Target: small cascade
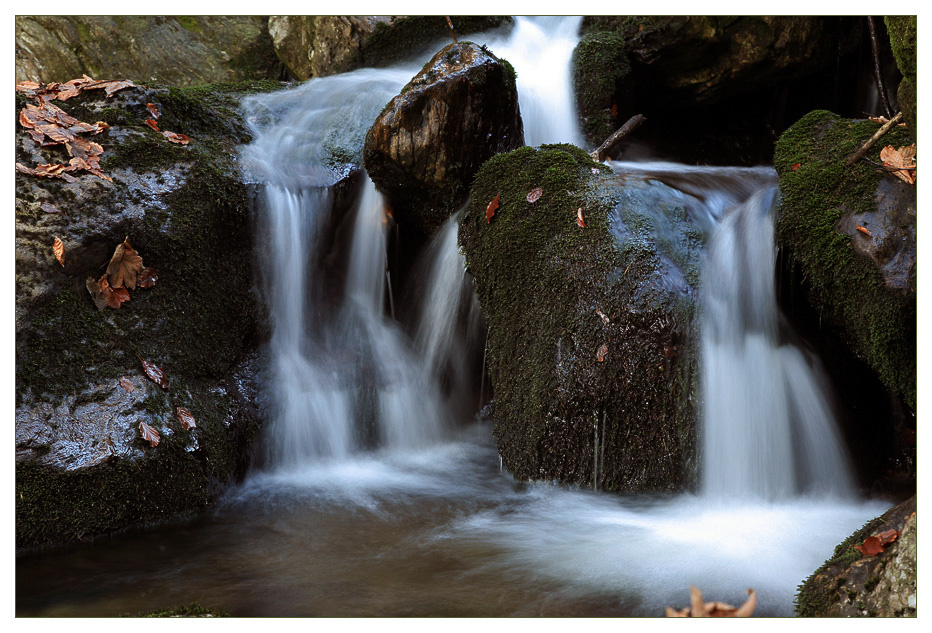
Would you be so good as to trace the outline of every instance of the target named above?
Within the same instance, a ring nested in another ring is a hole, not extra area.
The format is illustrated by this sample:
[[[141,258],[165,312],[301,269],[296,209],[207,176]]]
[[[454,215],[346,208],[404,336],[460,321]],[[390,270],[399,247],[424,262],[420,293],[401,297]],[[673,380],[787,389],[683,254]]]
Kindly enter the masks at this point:
[[[775,254],[772,213],[777,195],[776,187],[766,187],[730,210],[712,233],[702,276],[702,347],[701,378],[703,402],[702,421],[702,483],[704,494],[731,499],[742,498],[780,499],[812,491],[850,495],[853,489],[852,476],[835,422],[823,374],[816,358],[782,339],[781,319],[777,305],[774,276]]]

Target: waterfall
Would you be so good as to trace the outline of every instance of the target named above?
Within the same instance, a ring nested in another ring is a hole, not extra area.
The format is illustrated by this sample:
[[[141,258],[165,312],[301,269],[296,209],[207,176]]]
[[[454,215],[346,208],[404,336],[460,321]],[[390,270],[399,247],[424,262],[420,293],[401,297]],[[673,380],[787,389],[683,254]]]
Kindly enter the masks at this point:
[[[776,186],[762,188],[729,211],[711,235],[702,276],[701,366],[703,491],[706,495],[730,499],[751,497],[765,499],[785,498],[812,491],[850,495],[853,489],[851,472],[836,427],[825,381],[817,359],[796,346],[781,340],[781,320],[776,300],[774,231],[772,214],[777,194]]]

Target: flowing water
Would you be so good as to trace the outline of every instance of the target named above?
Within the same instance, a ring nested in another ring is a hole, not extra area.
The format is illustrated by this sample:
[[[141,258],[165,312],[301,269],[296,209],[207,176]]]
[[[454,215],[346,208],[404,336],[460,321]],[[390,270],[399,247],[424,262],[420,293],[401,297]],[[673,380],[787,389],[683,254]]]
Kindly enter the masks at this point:
[[[703,475],[700,493],[669,496],[606,495],[541,483],[521,484],[502,471],[488,422],[461,423],[477,408],[475,370],[466,361],[484,342],[480,317],[455,241],[455,219],[440,231],[425,256],[409,295],[410,325],[392,317],[400,291],[392,288],[385,251],[391,222],[367,177],[348,216],[336,217],[333,154],[357,141],[381,108],[421,66],[363,70],[248,99],[243,105],[256,137],[242,155],[252,177],[265,183],[259,206],[260,266],[272,321],[263,404],[271,420],[264,464],[205,515],[192,521],[17,560],[17,616],[111,616],[197,602],[241,616],[660,616],[665,605],[686,606],[690,583],[699,586],[709,598],[740,604],[749,586],[758,590],[758,615],[791,615],[795,588],[852,531],[887,508],[885,504],[854,499],[817,361],[793,344],[777,310],[773,285],[772,171],[612,163],[616,170],[639,171],[676,188],[699,226],[708,231],[708,263],[703,274]],[[567,70],[579,19],[535,20],[519,19],[511,40],[487,39],[490,49],[512,62],[519,75],[519,98],[529,144],[578,140]],[[339,224],[348,236],[336,250],[327,235]]]

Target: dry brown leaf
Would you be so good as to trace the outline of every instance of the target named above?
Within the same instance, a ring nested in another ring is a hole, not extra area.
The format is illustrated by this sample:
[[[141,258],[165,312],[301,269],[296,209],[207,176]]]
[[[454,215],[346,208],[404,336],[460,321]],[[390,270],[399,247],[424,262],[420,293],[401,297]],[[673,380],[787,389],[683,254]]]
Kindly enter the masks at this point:
[[[578,226],[585,228],[585,224],[583,216],[583,209],[581,206],[577,211],[577,222]]]
[[[164,136],[170,141],[174,143],[185,145],[189,143],[190,138],[183,134],[166,131],[162,131],[163,136]]]
[[[542,188],[538,187],[529,192],[526,198],[529,203],[533,203],[537,201],[541,196],[543,192]]]
[[[64,267],[64,253],[65,249],[62,240],[56,236],[53,243],[53,252],[60,265]]]
[[[880,158],[886,166],[897,169],[891,173],[905,182],[912,185],[916,184],[916,162],[915,158],[916,154],[916,145],[915,143],[910,146],[906,146],[895,149],[889,145],[883,148],[880,153]]]
[[[183,407],[176,407],[176,416],[181,423],[184,430],[189,430],[196,427],[195,419],[189,410]]]
[[[159,130],[157,122],[153,119],[146,119],[145,122],[150,128],[158,132]]]
[[[135,386],[133,382],[129,379],[125,377],[121,377],[119,380],[119,383],[126,391],[131,393],[135,390]]]
[[[608,348],[606,344],[602,344],[597,351],[597,362],[603,362],[608,352]]]
[[[128,291],[122,287],[116,288],[110,287],[106,273],[97,281],[98,290],[100,294],[104,299],[106,303],[109,307],[119,309],[122,304],[130,299]]]
[[[152,115],[154,119],[158,119],[160,115],[158,108],[155,104],[151,103],[146,103],[146,107]]]
[[[144,422],[140,422],[139,425],[140,434],[143,440],[148,441],[151,447],[156,447],[160,441],[160,436],[156,429]]]
[[[595,311],[605,324],[609,324],[611,322],[610,321],[609,317],[604,314],[601,310],[597,309]]]
[[[899,531],[892,529],[867,537],[861,545],[854,546],[854,548],[866,556],[877,556],[885,551],[885,546],[894,541],[899,536]]]
[[[142,257],[131,247],[127,236],[122,244],[117,246],[106,271],[111,287],[125,287],[129,289],[135,289],[137,277],[143,267]]]
[[[146,267],[141,270],[137,276],[137,280],[136,282],[139,287],[146,288],[153,287],[157,281],[157,272],[155,268]]]
[[[137,355],[142,364],[145,373],[150,379],[164,389],[168,389],[169,387],[167,379],[162,369],[150,362],[143,359]]]
[[[500,198],[500,193],[488,203],[485,216],[488,224],[490,222],[492,217],[494,216],[495,212],[499,206]]]

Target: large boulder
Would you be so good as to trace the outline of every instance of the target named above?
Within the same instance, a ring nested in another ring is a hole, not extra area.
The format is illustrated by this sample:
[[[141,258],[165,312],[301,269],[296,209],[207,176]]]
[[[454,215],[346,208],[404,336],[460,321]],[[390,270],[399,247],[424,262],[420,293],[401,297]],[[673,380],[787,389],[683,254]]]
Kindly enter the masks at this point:
[[[15,23],[15,76],[17,81],[49,82],[66,80],[87,74],[95,78],[123,77],[151,85],[156,83],[183,86],[214,82],[230,82],[251,79],[278,79],[284,69],[276,57],[266,26],[267,18],[260,16],[200,16],[178,17],[152,16],[50,16],[17,16]]]
[[[797,616],[805,617],[854,617],[859,616],[888,617],[917,616],[916,588],[917,578],[917,527],[916,500],[915,496],[891,508],[882,516],[871,520],[837,546],[832,556],[801,585],[795,599]],[[867,538],[896,532],[895,540],[884,546],[880,554],[865,553],[855,547],[864,547]]]
[[[640,177],[618,180],[607,166],[594,163],[583,150],[569,145],[545,145],[537,149],[526,147],[491,158],[478,172],[471,191],[471,200],[461,221],[459,239],[488,324],[488,367],[494,395],[495,436],[504,465],[517,479],[562,481],[612,490],[679,490],[696,475],[695,432],[698,401],[695,308],[704,228],[691,221],[682,194],[657,181]]]
[[[73,119],[91,123],[97,134],[78,133],[101,148],[99,170],[64,172],[68,179],[28,174],[42,164],[69,163],[64,145],[40,146],[22,125],[17,126],[16,156],[25,171],[16,174],[16,543],[21,548],[78,539],[165,519],[202,507],[246,470],[250,443],[259,427],[252,380],[258,362],[253,351],[262,335],[261,308],[252,289],[252,231],[250,193],[240,180],[235,147],[249,138],[235,110],[243,90],[279,88],[278,82],[259,85],[189,89],[151,89],[129,85],[107,97],[103,89],[88,89],[66,101],[52,99],[45,110],[67,127]],[[117,308],[98,303],[101,278],[116,287],[118,281],[106,272],[117,248],[126,238],[145,266],[156,270],[153,287],[123,283],[130,299]],[[187,136],[187,144],[175,143],[145,123],[154,116],[149,103],[159,112],[158,129]],[[162,369],[167,382],[162,387],[147,375],[143,360]],[[161,437],[156,447],[141,438],[141,423],[154,427]],[[32,94],[17,94],[17,113],[40,103]],[[176,414],[180,406],[190,411],[197,426],[185,430]],[[85,143],[71,140],[72,153],[94,154]],[[65,249],[60,263],[52,252],[57,237]]]
[[[888,16],[884,18],[889,35],[891,47],[898,68],[903,76],[897,91],[899,106],[904,115],[904,119],[916,135],[917,127],[917,114],[916,110],[917,96],[917,66],[916,37],[917,21],[916,16]]]
[[[514,70],[507,61],[500,60],[486,49],[470,42],[449,45],[438,52],[386,107],[368,131],[363,154],[365,168],[378,189],[387,196],[400,226],[426,236],[432,234],[466,198],[473,177],[482,164],[491,156],[523,145],[523,128],[519,112]]]
[[[850,167],[846,162],[879,127],[870,121],[845,119],[826,111],[814,111],[797,122],[781,136],[775,148],[774,165],[779,175],[782,200],[776,226],[776,240],[800,270],[808,301],[819,315],[822,337],[836,337],[874,370],[884,384],[915,411],[916,399],[916,186],[908,184],[874,166],[881,163],[879,152],[884,145],[902,147],[915,141],[910,131],[897,127],[868,152],[866,159]]]

